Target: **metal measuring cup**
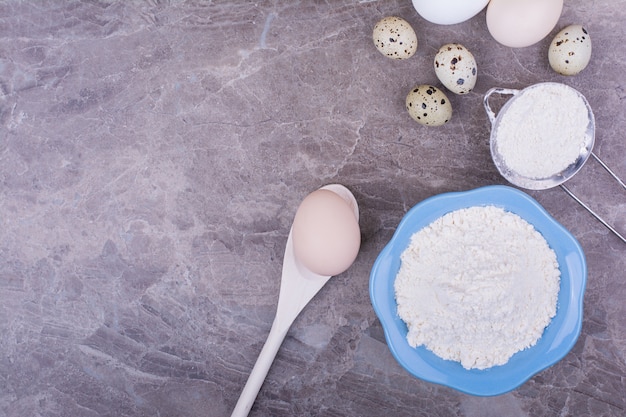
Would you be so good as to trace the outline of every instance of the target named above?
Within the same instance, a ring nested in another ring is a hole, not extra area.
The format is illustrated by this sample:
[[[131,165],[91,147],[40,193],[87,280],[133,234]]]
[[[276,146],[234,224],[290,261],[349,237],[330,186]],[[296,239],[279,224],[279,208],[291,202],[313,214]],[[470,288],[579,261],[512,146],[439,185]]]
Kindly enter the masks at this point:
[[[626,184],[592,151],[595,140],[595,119],[591,108],[587,100],[580,92],[564,84],[547,82],[535,84],[523,89],[492,88],[485,94],[483,102],[484,107],[492,126],[490,138],[490,148],[493,161],[501,175],[511,183],[522,188],[533,190],[541,190],[559,186],[576,201],[626,244],[626,238],[610,225],[566,187],[564,183],[578,172],[589,158],[591,156],[626,190]],[[503,157],[498,151],[498,128],[504,114],[509,110],[516,100],[533,89],[552,84],[563,86],[575,92],[582,100],[587,108],[588,116],[588,122],[583,141],[577,159],[563,170],[545,178],[533,178],[522,175],[509,167]],[[493,94],[508,95],[514,95],[503,106],[497,115],[492,109],[489,100]]]

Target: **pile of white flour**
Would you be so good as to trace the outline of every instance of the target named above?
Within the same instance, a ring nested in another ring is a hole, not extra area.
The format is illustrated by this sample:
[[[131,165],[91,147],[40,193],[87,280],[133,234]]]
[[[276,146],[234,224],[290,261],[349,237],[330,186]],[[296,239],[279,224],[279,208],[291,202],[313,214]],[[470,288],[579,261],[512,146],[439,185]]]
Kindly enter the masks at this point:
[[[506,363],[513,354],[535,344],[556,313],[556,306],[560,283],[560,273],[555,254],[543,237],[533,226],[517,215],[494,206],[475,206],[446,214],[413,235],[410,244],[401,256],[401,265],[394,284],[399,316],[408,326],[407,340],[412,347],[423,345],[441,358],[460,362],[465,369],[483,369]]]
[[[588,110],[584,100],[577,91],[565,85],[556,83],[538,85],[520,94],[502,115],[496,131],[496,152],[500,154],[507,167],[524,177],[536,179],[548,178],[559,173],[576,161],[585,143],[586,132],[589,121]]]

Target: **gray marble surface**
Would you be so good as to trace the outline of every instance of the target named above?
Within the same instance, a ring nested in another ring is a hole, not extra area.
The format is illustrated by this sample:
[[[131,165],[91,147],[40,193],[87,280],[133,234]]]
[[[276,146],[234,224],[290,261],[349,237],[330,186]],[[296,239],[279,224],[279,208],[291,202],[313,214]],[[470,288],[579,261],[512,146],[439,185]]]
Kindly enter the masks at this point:
[[[567,0],[558,26],[544,41],[524,49],[511,49],[495,43],[486,29],[484,12],[467,22],[451,26],[435,26],[418,17],[409,1],[247,1],[91,1],[0,1],[0,415],[10,417],[43,416],[229,416],[269,331],[275,313],[284,246],[297,205],[309,193],[327,183],[342,183],[352,190],[361,208],[362,251],[351,269],[329,281],[292,326],[252,410],[252,416],[626,416],[626,246],[558,188],[529,193],[578,238],[588,258],[588,277],[582,334],[570,354],[511,393],[495,397],[474,397],[411,377],[392,358],[368,296],[369,271],[406,210],[430,195],[504,183],[489,157],[490,126],[482,105],[483,94],[493,86],[518,88],[543,81],[561,81],[582,91],[594,108],[597,125],[596,153],[621,176],[626,178],[626,43],[626,0]],[[405,94],[417,83],[438,83],[431,65],[436,49],[448,42],[461,42],[474,53],[480,69],[475,91],[466,96],[451,96],[454,118],[442,128],[425,128],[412,121],[404,109]],[[616,228],[626,234],[626,193],[591,161],[569,184]],[[566,78],[550,70],[546,46],[560,28],[574,22],[587,26],[594,46],[591,64],[580,75]],[[418,53],[408,61],[390,61],[377,52],[370,37],[375,22],[386,15],[401,15],[415,27],[419,40]]]

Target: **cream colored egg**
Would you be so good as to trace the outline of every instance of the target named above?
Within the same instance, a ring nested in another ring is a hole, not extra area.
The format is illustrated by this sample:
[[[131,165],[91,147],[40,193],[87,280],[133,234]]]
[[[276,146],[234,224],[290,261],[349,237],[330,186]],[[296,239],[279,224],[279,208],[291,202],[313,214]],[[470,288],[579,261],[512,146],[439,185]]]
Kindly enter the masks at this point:
[[[435,72],[438,78],[445,87],[452,92],[460,95],[469,93],[474,88],[477,78],[477,65],[473,54],[462,45],[457,43],[443,45],[439,50],[434,59],[434,64]]]
[[[376,47],[382,54],[392,59],[407,59],[414,55],[417,49],[418,43],[417,37],[415,32],[409,23],[400,17],[390,16],[382,19],[375,25],[373,32],[373,40]]]
[[[292,228],[292,234],[294,254],[298,261],[311,271],[320,275],[331,276],[337,275],[349,268],[356,258],[360,247],[360,229],[353,210],[345,200],[333,191],[320,189],[308,195],[301,203],[296,213]]]
[[[456,24],[468,20],[480,12],[489,2],[489,0],[412,0],[412,4],[420,16],[432,23],[444,25]]]
[[[580,25],[570,25],[561,30],[555,37],[551,43],[548,53],[549,62],[551,67],[557,72],[563,75],[576,75],[588,66],[590,61],[592,49],[591,39],[586,29]]]
[[[563,8],[563,0],[491,0],[487,8],[486,19],[488,30],[494,39],[505,46],[514,47],[526,47],[537,43],[549,34],[558,22]]]
[[[445,93],[440,89],[430,85],[419,85],[412,89],[408,94],[405,102],[408,113],[415,121],[423,125],[430,126],[441,126],[448,122],[452,116],[452,107]]]

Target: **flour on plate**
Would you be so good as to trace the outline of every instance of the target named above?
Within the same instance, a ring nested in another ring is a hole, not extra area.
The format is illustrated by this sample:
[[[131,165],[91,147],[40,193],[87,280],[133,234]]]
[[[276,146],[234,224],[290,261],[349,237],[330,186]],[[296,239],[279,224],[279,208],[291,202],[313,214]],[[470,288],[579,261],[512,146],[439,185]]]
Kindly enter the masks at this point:
[[[554,83],[549,83],[537,86],[525,91],[519,96],[514,98],[510,105],[502,115],[496,131],[497,143],[496,149],[509,169],[524,177],[536,179],[549,178],[561,172],[576,161],[585,145],[586,132],[589,121],[588,109],[584,100],[577,91],[565,85]]]
[[[401,266],[394,283],[398,314],[408,327],[407,341],[413,347],[424,346],[443,359],[458,361],[466,369],[482,369],[504,364],[517,352],[534,345],[555,315],[560,282],[560,273],[556,256],[543,237],[533,226],[517,215],[494,206],[476,206],[451,212],[439,218],[413,235],[409,245],[401,255]]]

